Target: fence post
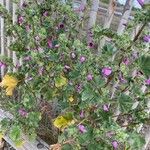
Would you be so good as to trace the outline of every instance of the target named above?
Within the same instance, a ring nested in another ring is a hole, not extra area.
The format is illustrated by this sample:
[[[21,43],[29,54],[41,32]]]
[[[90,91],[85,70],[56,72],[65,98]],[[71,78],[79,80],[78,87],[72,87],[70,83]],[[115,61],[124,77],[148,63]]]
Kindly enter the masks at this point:
[[[12,16],[13,14],[12,20],[13,18],[13,23],[14,25],[17,20],[16,12],[17,6],[17,4],[13,3],[13,12]],[[15,67],[13,68],[13,72],[16,72],[16,66],[18,62],[17,59],[16,54],[17,53],[13,51],[13,63]],[[14,41],[15,41],[14,37],[13,40]]]
[[[111,22],[112,22],[116,7],[116,0],[110,0],[110,2],[108,8],[107,14],[105,19],[103,27],[104,29],[109,28],[110,28]],[[100,49],[104,46],[106,41],[106,37],[105,37],[101,40],[100,41],[100,42],[98,50],[100,53]]]
[[[125,4],[122,16],[117,30],[117,32],[120,36],[122,34],[128,21],[132,8],[133,4],[133,0],[127,0]]]
[[[7,35],[6,41],[7,41],[6,45],[7,51],[7,55],[10,59],[11,56],[11,53],[9,49],[10,44],[11,40],[12,39],[8,36]],[[10,0],[6,0],[6,8],[9,13],[10,13]],[[10,72],[10,67],[8,67],[8,72]]]
[[[99,6],[99,0],[93,0],[93,1],[90,13],[89,18],[88,26],[88,30],[89,30],[94,26],[96,22],[97,14]]]
[[[1,55],[4,56],[5,54],[4,41],[4,18],[0,16],[0,27],[1,41]],[[4,75],[4,70],[5,66],[3,64],[1,67],[1,77],[5,76]],[[0,4],[4,6],[4,0],[0,0]]]

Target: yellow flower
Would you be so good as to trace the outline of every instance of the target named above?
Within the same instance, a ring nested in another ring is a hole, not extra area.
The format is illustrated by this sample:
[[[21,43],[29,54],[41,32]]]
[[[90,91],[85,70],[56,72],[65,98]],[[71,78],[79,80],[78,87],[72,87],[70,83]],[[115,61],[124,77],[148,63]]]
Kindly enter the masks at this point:
[[[70,98],[69,96],[69,101],[72,102],[74,101],[74,99],[72,95]]]
[[[12,96],[13,94],[13,92],[19,81],[14,77],[10,75],[5,75],[3,78],[2,83],[1,81],[0,86],[6,88],[6,95],[8,96]]]
[[[65,77],[61,75],[61,76],[55,79],[55,85],[58,89],[59,88],[63,86],[67,85],[68,81],[66,77],[65,79]]]
[[[65,128],[75,123],[75,122],[72,117],[67,117],[67,115],[65,116],[59,116],[55,119],[53,123],[54,123],[54,126],[58,128],[63,130]]]

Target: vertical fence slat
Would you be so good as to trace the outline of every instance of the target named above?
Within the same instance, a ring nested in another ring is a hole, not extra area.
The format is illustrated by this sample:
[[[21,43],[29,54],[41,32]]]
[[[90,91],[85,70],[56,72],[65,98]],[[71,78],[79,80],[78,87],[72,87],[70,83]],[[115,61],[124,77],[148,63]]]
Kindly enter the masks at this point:
[[[5,54],[4,41],[4,18],[0,17],[0,26],[1,30],[0,28],[1,36],[1,55],[4,56]],[[5,76],[4,75],[4,66],[2,66],[1,69],[1,77]],[[4,0],[0,0],[0,4],[3,5],[4,5]]]
[[[99,6],[99,0],[93,0],[93,1],[90,13],[89,18],[88,26],[88,30],[89,30],[94,26],[96,22],[97,14]]]
[[[112,22],[116,7],[116,0],[110,0],[110,1],[107,12],[104,23],[103,27],[104,29],[109,28],[110,28],[110,26]],[[100,42],[99,48],[98,50],[100,53],[100,49],[104,46],[106,41],[106,37],[104,37]]]
[[[10,59],[11,56],[11,53],[9,49],[10,44],[11,40],[9,36],[8,35],[6,39],[7,41],[6,45],[7,51],[7,55]],[[10,11],[10,0],[6,0],[6,8],[9,13]],[[10,72],[10,67],[8,67],[8,72]]]
[[[13,24],[16,22],[17,18],[16,14],[17,4],[13,3],[13,13],[12,16],[13,14],[12,20],[13,18]],[[16,54],[13,50],[13,61],[14,65],[15,67],[17,65],[17,59]],[[14,73],[16,70],[16,68],[14,67],[13,70]],[[15,41],[15,39],[12,40]]]
[[[19,64],[22,65],[23,61],[21,57],[19,60]],[[20,0],[20,9],[22,7],[23,1],[24,0]]]
[[[128,19],[129,19],[133,4],[133,0],[127,0],[125,4],[122,16],[117,30],[117,32],[120,36],[122,34],[125,28],[126,23],[127,25]]]

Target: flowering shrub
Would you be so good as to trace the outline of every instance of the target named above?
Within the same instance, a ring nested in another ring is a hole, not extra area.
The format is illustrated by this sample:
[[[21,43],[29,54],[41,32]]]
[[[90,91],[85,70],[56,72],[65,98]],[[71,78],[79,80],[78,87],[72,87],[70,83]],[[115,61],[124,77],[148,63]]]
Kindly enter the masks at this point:
[[[59,144],[53,145],[65,149],[97,149],[101,150],[120,149],[140,149],[144,143],[144,139],[138,132],[138,127],[142,124],[148,123],[149,118],[147,102],[149,97],[150,79],[150,71],[149,67],[150,61],[149,51],[144,51],[149,40],[149,34],[147,30],[150,19],[149,12],[149,6],[142,9],[135,17],[134,21],[127,25],[126,31],[123,35],[119,35],[108,29],[104,29],[98,26],[93,29],[89,35],[80,33],[85,29],[81,27],[85,22],[83,18],[81,21],[78,13],[86,9],[73,10],[71,1],[64,3],[54,0],[45,0],[40,3],[28,0],[30,1],[23,4],[17,13],[18,18],[16,23],[12,25],[11,15],[1,6],[0,10],[1,14],[6,20],[7,24],[6,29],[8,35],[15,38],[14,42],[9,47],[11,51],[16,51],[17,58],[22,60],[22,63],[12,64],[12,58],[1,57],[1,65],[9,67],[11,69],[16,68],[16,72],[12,72],[7,73],[2,80],[1,85],[2,89],[1,94],[1,106],[13,115],[13,118],[1,120],[1,131],[3,134],[7,133],[14,142],[18,145],[24,144],[20,137],[23,132],[31,139],[35,139],[44,118],[44,114],[48,115],[50,125],[49,129],[51,134],[49,136],[57,138],[58,133],[58,139],[48,142],[54,144],[58,141]],[[98,48],[99,40],[104,36],[111,38],[111,42],[106,44],[100,51]],[[130,34],[134,26],[140,23],[142,24],[141,29],[132,41]],[[92,40],[87,42],[87,36],[91,36]]]

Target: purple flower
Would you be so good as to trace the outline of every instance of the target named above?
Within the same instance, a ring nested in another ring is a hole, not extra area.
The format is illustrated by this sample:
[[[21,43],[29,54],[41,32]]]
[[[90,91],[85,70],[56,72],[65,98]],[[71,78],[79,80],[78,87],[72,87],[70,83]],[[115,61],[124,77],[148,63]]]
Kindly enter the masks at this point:
[[[70,55],[71,58],[74,59],[77,57],[77,56],[75,52],[71,52]]]
[[[41,77],[42,76],[44,71],[44,67],[40,67],[38,71],[38,73]]]
[[[25,27],[27,32],[29,32],[31,28],[31,25],[26,25],[26,27]]]
[[[6,64],[1,61],[0,62],[0,67],[4,67],[5,69],[6,65]]]
[[[145,35],[143,38],[144,42],[150,43],[150,35]]]
[[[80,113],[80,118],[84,118],[84,112],[83,109]]]
[[[141,6],[141,8],[144,4],[144,0],[137,0],[138,2]]]
[[[23,24],[24,20],[23,16],[19,16],[18,19],[18,24],[21,25]]]
[[[19,115],[23,117],[27,117],[28,114],[26,110],[22,108],[20,108],[18,112],[19,112]]]
[[[109,76],[112,72],[112,71],[111,67],[104,67],[102,70],[102,74],[105,76]]]
[[[23,8],[27,7],[27,3],[25,2],[23,2],[22,6]]]
[[[123,74],[121,71],[119,74],[119,79],[121,83],[125,83],[128,82],[124,79]]]
[[[59,24],[59,29],[63,29],[64,28],[64,24],[62,23]]]
[[[76,84],[76,90],[79,94],[81,92],[82,88],[82,84],[78,84],[77,86]]]
[[[48,15],[48,11],[45,11],[43,14],[44,17],[47,17]]]
[[[88,74],[87,77],[88,82],[89,81],[93,80],[93,75],[92,74]]]
[[[49,48],[52,48],[53,47],[52,40],[50,39],[48,39],[47,43]]]
[[[123,62],[125,65],[129,65],[130,62],[128,58],[124,58],[123,61]]]
[[[105,104],[103,105],[103,109],[106,113],[107,112],[109,111],[109,107],[111,107],[107,104]]]
[[[115,150],[118,148],[118,142],[117,141],[113,141],[112,144],[112,145],[114,149]]]
[[[89,48],[94,48],[94,43],[93,42],[89,42],[88,45]]]
[[[70,71],[71,67],[70,69],[70,66],[66,65],[64,67],[64,72],[66,72]]]
[[[84,125],[80,124],[79,126],[78,124],[78,128],[81,133],[83,133],[87,132],[87,131]]]
[[[81,64],[82,63],[86,61],[86,57],[85,56],[81,56],[80,59]]]
[[[146,85],[150,85],[150,78],[146,80],[145,81]]]

